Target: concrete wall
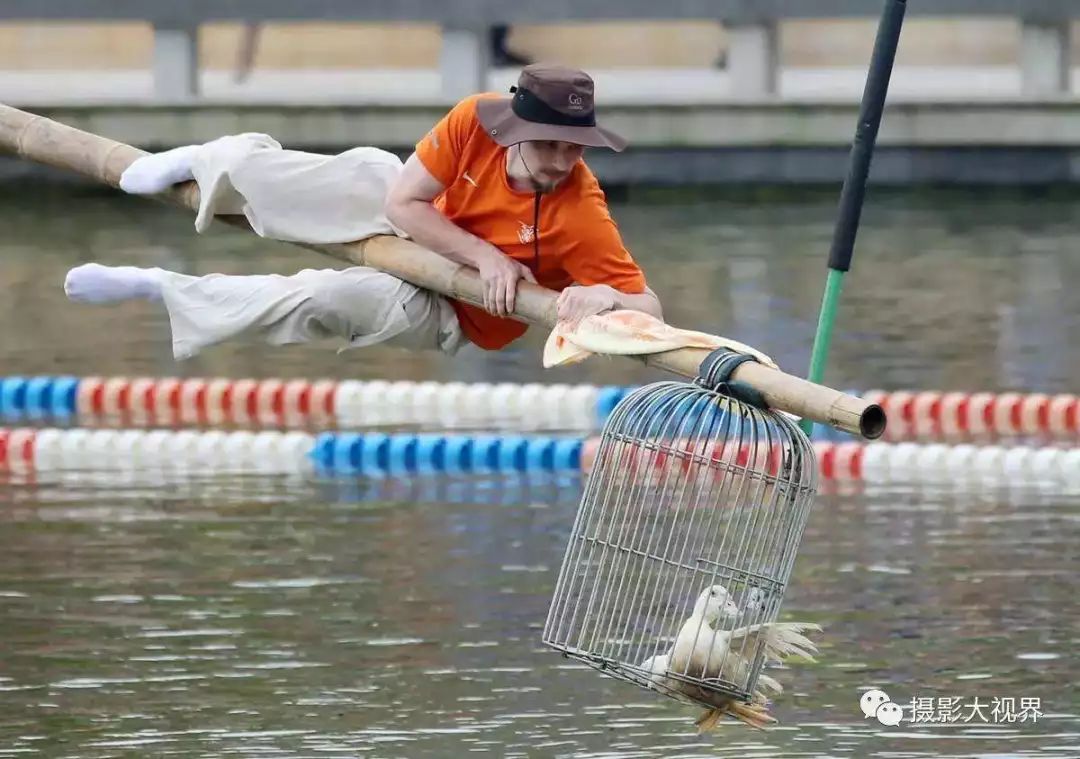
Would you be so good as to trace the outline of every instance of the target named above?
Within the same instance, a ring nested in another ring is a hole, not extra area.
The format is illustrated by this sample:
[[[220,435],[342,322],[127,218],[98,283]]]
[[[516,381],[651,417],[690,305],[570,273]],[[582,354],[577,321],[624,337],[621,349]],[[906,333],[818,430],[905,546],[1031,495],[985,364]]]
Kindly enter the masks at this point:
[[[608,123],[630,139],[631,148],[621,155],[600,150],[590,151],[588,161],[606,185],[645,184],[841,183],[846,171],[857,103],[811,106],[788,104],[684,107],[626,106],[608,108]],[[916,103],[890,105],[885,115],[872,168],[873,183],[1018,184],[1080,183],[1080,102]],[[289,147],[330,153],[358,145],[376,145],[406,157],[414,144],[444,112],[440,106],[319,107],[196,105],[155,107],[74,105],[36,111],[65,124],[151,150],[210,140],[230,132],[266,131]],[[35,168],[26,162],[0,160],[0,180],[17,177]]]
[[[684,67],[713,66],[728,45],[724,29],[718,22],[627,22],[521,27],[512,30],[509,46],[532,56],[587,67],[639,66]],[[395,25],[295,23],[267,25],[260,36],[255,66],[273,69],[314,68],[428,68],[438,66],[441,30],[435,25]],[[0,25],[0,70],[53,69],[131,69],[147,67],[152,59],[152,31],[148,24],[29,23]],[[897,65],[1014,65],[1018,59],[1019,23],[1000,19],[942,20],[910,17],[905,22]],[[873,43],[876,19],[791,21],[782,24],[780,31],[782,65],[795,67],[865,66]],[[233,69],[243,35],[240,24],[211,24],[204,27],[200,39],[200,64],[209,69]],[[1080,65],[1080,23],[1072,24],[1072,56],[1074,65]]]

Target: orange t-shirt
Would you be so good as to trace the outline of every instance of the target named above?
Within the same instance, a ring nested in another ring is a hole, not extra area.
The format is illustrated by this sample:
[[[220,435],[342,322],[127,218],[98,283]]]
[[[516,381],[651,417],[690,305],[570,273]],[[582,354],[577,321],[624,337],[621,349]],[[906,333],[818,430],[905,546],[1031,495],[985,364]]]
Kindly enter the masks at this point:
[[[485,133],[476,113],[476,101],[491,94],[470,96],[459,103],[416,145],[416,154],[425,167],[446,188],[434,201],[434,206],[456,224],[529,267],[540,285],[559,291],[574,283],[581,285],[605,284],[630,295],[645,291],[645,276],[624,246],[596,178],[581,159],[555,190],[541,196],[539,215],[539,271],[534,266],[534,230],[535,192],[513,190],[506,174],[506,148],[497,144]],[[515,320],[497,317],[478,307],[451,299],[465,336],[479,347],[490,350],[500,349],[525,333],[528,326]]]

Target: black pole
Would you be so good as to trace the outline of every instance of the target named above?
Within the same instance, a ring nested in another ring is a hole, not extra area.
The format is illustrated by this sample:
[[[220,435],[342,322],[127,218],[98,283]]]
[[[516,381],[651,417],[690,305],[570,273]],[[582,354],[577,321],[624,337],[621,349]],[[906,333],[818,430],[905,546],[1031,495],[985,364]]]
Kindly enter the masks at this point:
[[[906,0],[887,0],[880,22],[862,99],[855,138],[850,155],[848,173],[844,183],[829,261],[829,268],[845,272],[849,270],[864,197],[865,186],[883,110],[906,7]]]

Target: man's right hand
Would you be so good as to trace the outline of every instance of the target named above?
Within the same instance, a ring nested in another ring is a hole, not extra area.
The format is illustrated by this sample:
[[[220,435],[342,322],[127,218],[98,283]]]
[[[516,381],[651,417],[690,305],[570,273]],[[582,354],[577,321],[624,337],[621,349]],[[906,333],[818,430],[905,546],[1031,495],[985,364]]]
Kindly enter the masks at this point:
[[[536,284],[536,279],[529,268],[511,258],[494,246],[488,246],[488,251],[479,258],[478,269],[483,285],[483,302],[485,310],[497,316],[504,317],[509,316],[514,310],[518,281],[524,279]]]

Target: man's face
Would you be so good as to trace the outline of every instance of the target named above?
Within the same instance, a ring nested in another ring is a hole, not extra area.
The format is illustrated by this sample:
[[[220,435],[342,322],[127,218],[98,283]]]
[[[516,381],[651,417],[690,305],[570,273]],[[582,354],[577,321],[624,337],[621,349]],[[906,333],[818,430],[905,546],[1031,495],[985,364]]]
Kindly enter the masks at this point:
[[[535,189],[544,192],[551,190],[568,177],[576,162],[582,157],[584,150],[583,146],[571,143],[558,141],[532,141],[521,144],[522,156],[531,175]]]

